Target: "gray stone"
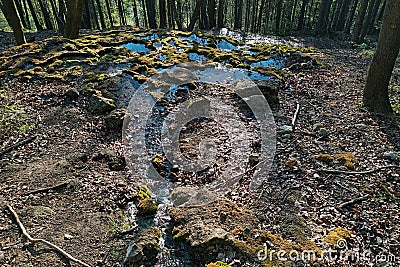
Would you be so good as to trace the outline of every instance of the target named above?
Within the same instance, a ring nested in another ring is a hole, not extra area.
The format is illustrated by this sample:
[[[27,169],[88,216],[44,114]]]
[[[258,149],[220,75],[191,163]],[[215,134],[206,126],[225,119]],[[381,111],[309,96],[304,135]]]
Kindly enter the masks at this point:
[[[128,116],[128,113],[126,109],[117,109],[112,111],[104,118],[105,120],[105,124],[108,129],[112,129],[116,131],[121,131],[125,117]]]
[[[323,129],[324,125],[320,123],[315,123],[313,126],[312,130],[315,132],[318,132],[322,127]]]
[[[144,229],[135,235],[133,239],[129,245],[124,261],[124,266],[152,266],[156,263],[157,256],[160,251],[159,243],[161,236],[161,231],[154,227],[149,227],[151,228]]]
[[[92,95],[89,102],[89,111],[94,114],[98,115],[100,114],[104,114],[112,111],[115,107],[114,101],[111,99],[110,99],[96,95]]]
[[[282,134],[288,134],[293,132],[293,127],[289,125],[283,125],[279,127],[278,132]]]
[[[0,251],[0,263],[4,260],[5,256],[3,251]]]
[[[328,136],[328,130],[325,128],[320,128],[318,132],[318,135],[323,136]]]

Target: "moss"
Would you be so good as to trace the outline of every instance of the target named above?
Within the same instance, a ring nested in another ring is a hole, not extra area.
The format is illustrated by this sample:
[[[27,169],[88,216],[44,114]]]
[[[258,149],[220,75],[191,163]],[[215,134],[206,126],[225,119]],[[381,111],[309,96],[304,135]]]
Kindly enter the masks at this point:
[[[132,195],[132,198],[137,198],[139,200],[150,199],[151,197],[151,192],[149,188],[146,185],[142,184],[141,185],[137,185],[137,188],[138,192]]]
[[[317,160],[322,162],[327,163],[333,162],[334,158],[334,157],[329,154],[319,154],[315,156],[315,160],[316,158]]]
[[[354,166],[357,161],[355,156],[351,153],[340,153],[342,154],[337,154],[335,155],[335,159],[341,163],[346,167],[350,169],[354,168]]]
[[[158,206],[154,201],[149,198],[145,198],[138,203],[137,207],[138,211],[138,215],[143,216],[147,216],[156,214]]]
[[[324,240],[327,243],[334,246],[338,245],[338,241],[345,239],[347,239],[351,237],[351,231],[348,230],[344,228],[336,228],[328,233]]]
[[[207,267],[230,267],[230,265],[226,263],[219,261],[211,263],[210,263],[205,266]]]

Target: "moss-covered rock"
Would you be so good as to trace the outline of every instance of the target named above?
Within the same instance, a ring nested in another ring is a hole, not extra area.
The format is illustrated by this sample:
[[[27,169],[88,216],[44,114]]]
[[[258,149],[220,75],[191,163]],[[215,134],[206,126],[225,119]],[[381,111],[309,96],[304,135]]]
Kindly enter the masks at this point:
[[[89,106],[88,108],[90,112],[96,115],[104,114],[112,111],[115,107],[114,101],[111,99],[110,99],[100,96],[94,94],[94,95],[91,96],[89,102]]]

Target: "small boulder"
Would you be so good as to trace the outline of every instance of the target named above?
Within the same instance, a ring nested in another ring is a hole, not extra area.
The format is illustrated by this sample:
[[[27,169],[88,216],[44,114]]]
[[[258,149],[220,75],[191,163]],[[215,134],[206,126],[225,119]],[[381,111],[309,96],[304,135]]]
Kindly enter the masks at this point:
[[[66,91],[65,96],[65,101],[70,102],[71,102],[78,99],[78,98],[80,94],[78,90],[73,88]]]
[[[107,113],[112,111],[115,107],[114,101],[111,99],[110,99],[96,95],[92,95],[89,102],[89,111],[93,114],[94,114],[98,115]]]
[[[399,160],[399,154],[391,151],[387,151],[383,153],[383,158],[388,159],[392,161],[396,161]]]
[[[279,127],[278,132],[282,134],[289,134],[293,132],[293,127],[289,125],[283,125]]]
[[[144,229],[137,233],[129,245],[124,261],[124,266],[153,266],[157,260],[157,256],[160,251],[159,243],[161,236],[161,231],[154,227],[149,227],[151,228]]]
[[[279,99],[278,94],[280,86],[278,82],[270,80],[259,80],[261,81],[256,81],[256,84],[266,99],[269,104],[269,105],[273,106],[274,105],[278,105],[279,103]]]
[[[117,109],[112,111],[104,118],[105,120],[105,125],[107,129],[118,131],[121,131],[125,117],[129,115],[129,114],[126,109]]]

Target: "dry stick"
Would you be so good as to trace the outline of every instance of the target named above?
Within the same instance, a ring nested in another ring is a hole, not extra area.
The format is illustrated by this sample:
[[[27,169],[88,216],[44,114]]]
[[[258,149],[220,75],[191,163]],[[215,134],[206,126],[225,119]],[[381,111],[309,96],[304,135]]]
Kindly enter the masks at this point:
[[[358,198],[353,199],[349,201],[343,203],[337,206],[338,209],[342,209],[347,206],[350,205],[360,202],[364,200],[368,199],[369,196],[367,195],[363,196],[362,196]]]
[[[33,194],[41,193],[50,191],[51,190],[56,190],[66,186],[71,183],[71,180],[69,179],[65,181],[64,181],[53,186],[48,187],[44,188],[37,189],[21,194],[24,196],[28,195]]]
[[[382,166],[371,170],[365,171],[349,171],[337,170],[323,169],[319,169],[318,171],[327,173],[338,174],[346,174],[350,175],[361,174],[370,174],[378,171],[383,169],[392,168],[400,168],[400,166],[398,165],[389,165],[387,166]]]
[[[7,207],[12,214],[18,225],[24,236],[32,243],[43,243],[55,250],[67,258],[71,261],[79,264],[86,267],[91,267],[91,266],[75,258],[56,245],[46,240],[42,239],[32,238],[24,226],[19,219],[18,215],[17,214],[13,208],[9,205],[7,205]]]
[[[0,157],[10,152],[16,148],[23,145],[27,144],[33,141],[36,137],[36,135],[35,135],[23,140],[22,140],[8,147],[0,152]]]
[[[295,128],[295,124],[300,110],[300,105],[298,102],[297,105],[296,110],[292,119],[292,125],[293,129]]]

